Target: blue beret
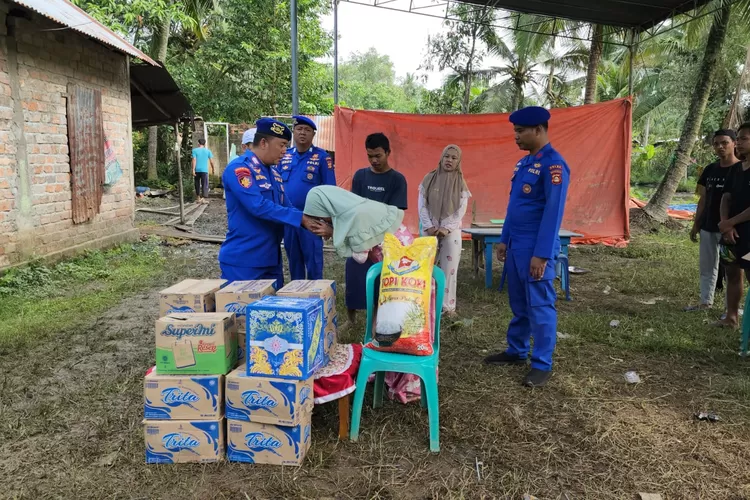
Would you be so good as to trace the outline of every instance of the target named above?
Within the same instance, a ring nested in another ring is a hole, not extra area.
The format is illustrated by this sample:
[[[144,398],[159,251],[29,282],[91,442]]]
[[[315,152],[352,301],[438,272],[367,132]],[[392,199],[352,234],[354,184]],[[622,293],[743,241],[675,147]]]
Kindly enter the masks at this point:
[[[292,136],[290,129],[283,123],[271,118],[262,118],[257,120],[255,124],[257,129],[255,134],[261,134],[273,137],[282,138],[282,139],[291,140]]]
[[[542,107],[530,106],[517,110],[510,115],[509,120],[512,124],[524,127],[534,127],[549,121],[551,115],[548,110]]]
[[[306,125],[310,127],[314,130],[317,130],[317,127],[314,121],[304,116],[293,116],[293,126],[302,125]]]

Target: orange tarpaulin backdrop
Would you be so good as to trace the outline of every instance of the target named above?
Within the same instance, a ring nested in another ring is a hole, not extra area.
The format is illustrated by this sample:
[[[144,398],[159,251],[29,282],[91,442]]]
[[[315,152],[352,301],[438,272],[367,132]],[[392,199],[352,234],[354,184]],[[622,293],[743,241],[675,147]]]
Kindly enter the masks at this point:
[[[472,221],[482,222],[505,217],[510,190],[510,181],[515,165],[526,153],[518,150],[507,114],[449,115],[416,115],[335,108],[336,172],[339,185],[349,189],[354,171],[369,165],[364,145],[366,136],[375,132],[384,132],[391,141],[390,165],[405,175],[409,186],[408,208],[405,220],[412,233],[418,230],[417,198],[419,185],[426,173],[437,167],[443,148],[452,142],[463,149],[462,169],[472,195],[463,226],[468,228]],[[571,179],[562,227],[586,235],[582,242],[617,243],[630,235],[628,219],[631,139],[631,108],[629,99],[622,99],[593,105],[552,110],[549,133],[552,145],[564,156],[571,170]]]

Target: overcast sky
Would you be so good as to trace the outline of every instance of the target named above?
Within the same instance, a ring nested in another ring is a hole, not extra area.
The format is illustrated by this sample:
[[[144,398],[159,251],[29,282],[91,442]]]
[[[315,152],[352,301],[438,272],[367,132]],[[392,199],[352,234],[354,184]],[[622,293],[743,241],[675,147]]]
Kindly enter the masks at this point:
[[[388,55],[393,62],[397,77],[403,77],[407,72],[416,73],[423,60],[428,36],[443,32],[442,19],[345,2],[340,2],[339,7],[338,23],[339,27],[339,63],[346,59],[354,52],[365,52],[372,46],[381,54]],[[443,77],[437,72],[428,73],[424,71],[420,72],[428,75],[428,88],[435,88],[440,86]],[[333,31],[333,14],[322,18],[323,28]],[[400,6],[406,0],[398,0],[393,4]]]

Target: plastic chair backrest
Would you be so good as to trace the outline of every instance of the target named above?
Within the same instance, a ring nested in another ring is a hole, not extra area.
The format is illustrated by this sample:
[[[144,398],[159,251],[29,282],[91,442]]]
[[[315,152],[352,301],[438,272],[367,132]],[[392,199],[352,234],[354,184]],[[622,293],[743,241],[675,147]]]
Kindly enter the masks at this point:
[[[442,306],[444,298],[445,282],[445,274],[438,266],[434,266],[432,278],[435,282],[435,322],[433,326],[434,336],[433,350],[435,355],[439,355],[440,343],[440,326],[442,314]],[[382,272],[382,261],[371,266],[367,273],[366,280],[367,318],[364,343],[367,344],[372,340],[372,335],[373,321],[375,298],[374,294],[375,284],[379,279]]]

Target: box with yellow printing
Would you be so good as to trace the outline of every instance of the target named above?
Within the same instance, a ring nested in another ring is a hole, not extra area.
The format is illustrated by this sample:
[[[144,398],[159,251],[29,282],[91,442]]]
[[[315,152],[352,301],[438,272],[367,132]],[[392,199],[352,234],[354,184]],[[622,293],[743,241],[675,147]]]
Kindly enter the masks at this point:
[[[305,380],[311,377],[315,371],[328,363],[329,356],[325,349],[325,333],[323,329],[322,299],[305,299],[275,296],[268,296],[250,305],[247,309],[248,326],[246,334],[247,368],[247,375],[298,380]]]
[[[324,308],[325,322],[324,326],[326,340],[325,347],[326,352],[330,354],[337,337],[337,333],[338,317],[336,309],[336,282],[332,280],[297,280],[291,282],[278,291],[276,295],[281,296],[303,298],[318,298],[324,301]]]
[[[144,381],[144,417],[148,420],[211,420],[219,419],[223,413],[224,375],[168,375],[158,374],[155,366],[147,371]]]
[[[168,464],[197,462],[201,463],[218,462],[224,454],[225,448],[225,421],[221,419],[200,421],[176,420],[144,420],[145,450],[146,463]]]
[[[289,427],[258,423],[228,420],[227,449],[227,459],[231,462],[241,462],[257,464],[284,465],[300,466],[311,444],[311,417],[308,411],[304,416],[299,425]]]
[[[226,414],[227,419],[287,426],[293,426],[299,424],[304,415],[312,411],[313,407],[313,378],[302,381],[275,379],[262,377],[248,376],[246,372],[246,366],[242,365],[228,374],[226,378],[225,402]]]
[[[156,361],[157,373],[165,375],[170,374],[221,375],[226,374],[237,362],[237,334],[234,313],[216,313],[171,314],[157,320],[155,329],[156,343]]]
[[[219,279],[217,280],[207,280],[187,279],[160,292],[160,318],[171,313],[194,313],[213,312],[216,310],[215,301],[215,293],[228,281]]]

